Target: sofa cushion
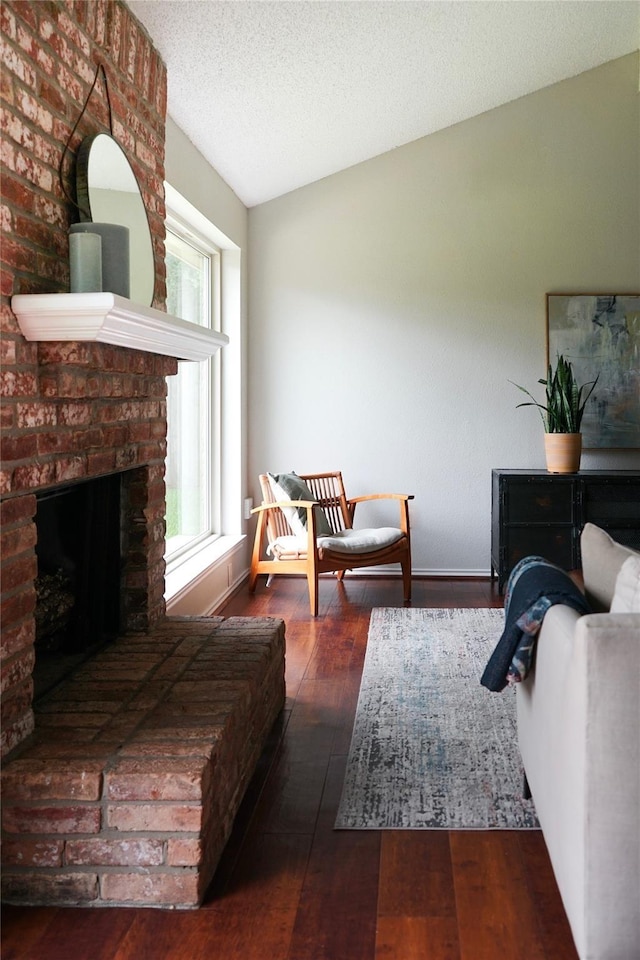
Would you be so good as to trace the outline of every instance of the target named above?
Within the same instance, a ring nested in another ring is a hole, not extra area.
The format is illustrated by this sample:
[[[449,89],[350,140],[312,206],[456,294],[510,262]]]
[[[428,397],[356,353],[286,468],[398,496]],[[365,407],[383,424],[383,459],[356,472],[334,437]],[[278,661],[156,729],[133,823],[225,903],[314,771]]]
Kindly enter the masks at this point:
[[[609,612],[614,595],[617,576],[625,560],[630,557],[639,556],[635,551],[618,543],[603,530],[592,523],[586,523],[581,535],[581,548],[582,566],[586,596],[594,612]]]
[[[628,557],[624,562],[617,576],[614,595],[611,606],[611,613],[640,613],[640,556],[635,557]]]

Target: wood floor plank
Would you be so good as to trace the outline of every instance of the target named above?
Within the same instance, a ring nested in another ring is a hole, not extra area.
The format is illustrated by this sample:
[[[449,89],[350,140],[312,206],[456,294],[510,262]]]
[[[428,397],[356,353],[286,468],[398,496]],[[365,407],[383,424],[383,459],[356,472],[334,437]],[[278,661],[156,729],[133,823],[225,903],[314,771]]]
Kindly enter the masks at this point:
[[[279,755],[265,787],[255,815],[263,832],[299,834],[313,834],[320,806],[326,774],[327,760],[290,761],[285,746]]]
[[[354,643],[352,632],[345,631],[331,637],[331,642],[323,642],[322,636],[320,636],[309,662],[305,674],[305,679],[341,679],[347,670],[351,660]]]
[[[297,907],[309,859],[312,841],[312,835],[264,834],[255,826],[248,834],[243,854],[239,859],[234,875],[223,895],[208,902],[203,909],[211,908],[220,913],[232,908],[243,914],[269,910],[275,906],[286,911]]]
[[[382,917],[378,919],[376,942],[375,960],[459,960],[460,956],[456,918],[446,918],[413,916],[397,917]]]
[[[342,704],[344,696],[344,681],[305,679],[300,685],[298,693],[287,731],[287,755],[290,762],[303,761],[312,757],[316,760],[328,761],[333,749],[334,742],[342,723]]]
[[[41,960],[35,952],[35,945],[42,937],[59,910],[55,907],[45,907],[37,908],[5,905],[2,910],[1,943],[0,954],[4,960],[25,960],[31,956],[34,960]]]
[[[372,960],[375,954],[376,909],[380,850],[380,833],[373,831],[337,831],[333,829],[344,776],[344,761],[333,758],[329,765],[326,788],[311,851],[290,948],[287,960]]]
[[[222,896],[207,901],[187,930],[183,944],[185,955],[191,960],[212,960],[212,944],[220,958],[244,960],[248,958],[271,960],[287,956],[311,844],[311,835],[260,834],[256,829],[251,829],[247,837],[244,850],[239,857],[233,878]]]
[[[287,957],[296,910],[281,909],[276,905],[257,914],[230,910],[217,914],[210,913],[195,918],[190,927],[189,935],[185,937],[178,952],[166,955],[162,960],[278,960]],[[129,960],[135,960],[133,953]]]
[[[537,920],[544,943],[553,945],[553,953],[548,951],[548,960],[578,960],[569,922],[563,906],[543,836],[540,831],[520,831],[517,836],[523,860],[531,900],[537,905]]]
[[[120,942],[117,949],[112,955],[111,960],[188,960],[192,960],[187,951],[186,944],[194,931],[198,915],[195,911],[171,911],[135,909],[133,920],[127,932]],[[67,960],[90,960],[90,956],[79,958],[67,954]]]
[[[376,960],[389,957],[393,960],[409,960],[427,957],[431,960],[460,960],[460,951],[453,872],[448,831],[384,831],[382,835],[377,921]]]
[[[537,906],[524,894],[526,883],[516,831],[453,831],[450,835],[461,952],[461,960],[494,960],[507,957],[511,960],[548,960],[537,922]]]
[[[449,836],[447,831],[409,831],[394,830],[382,832],[378,908],[378,917],[443,917],[451,918],[456,916],[456,905]]]
[[[348,756],[352,736],[360,687],[361,668],[356,672],[351,672],[347,674],[342,688],[341,715],[332,750],[334,756]]]
[[[12,948],[2,951],[2,960],[23,960],[96,960],[110,960],[116,953],[120,942],[132,924],[134,916],[130,910],[124,909],[102,910],[80,909],[50,909],[51,919],[41,931],[36,935],[41,923],[40,915],[32,916],[33,930],[25,929],[17,939],[15,930],[12,936]]]

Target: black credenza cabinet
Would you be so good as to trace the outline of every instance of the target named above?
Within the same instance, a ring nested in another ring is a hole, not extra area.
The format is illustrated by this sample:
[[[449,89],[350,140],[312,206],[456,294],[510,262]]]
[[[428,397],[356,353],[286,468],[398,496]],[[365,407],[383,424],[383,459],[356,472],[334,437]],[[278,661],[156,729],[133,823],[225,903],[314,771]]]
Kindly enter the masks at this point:
[[[491,575],[498,578],[498,588],[501,593],[511,570],[519,560],[528,555],[538,555],[568,570],[580,568],[580,534],[586,522],[592,522],[608,532],[616,541],[640,550],[640,473],[626,470],[606,471],[583,471],[573,474],[551,474],[544,470],[521,470],[493,469],[492,480]]]

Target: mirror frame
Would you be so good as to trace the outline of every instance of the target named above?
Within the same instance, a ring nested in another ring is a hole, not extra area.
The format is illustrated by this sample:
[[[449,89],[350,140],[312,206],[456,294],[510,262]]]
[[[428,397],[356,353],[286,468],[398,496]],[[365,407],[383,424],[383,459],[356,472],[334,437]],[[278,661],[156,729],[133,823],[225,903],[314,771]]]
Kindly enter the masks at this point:
[[[131,299],[145,305],[152,306],[155,292],[155,259],[152,234],[145,202],[135,173],[124,151],[115,138],[105,133],[100,133],[84,138],[79,147],[76,162],[76,183],[77,203],[81,222],[104,222],[122,225],[122,221],[108,216],[101,216],[99,220],[94,217],[91,201],[91,190],[99,188],[90,182],[90,165],[93,151],[98,151],[101,142],[108,141],[119,151],[118,163],[122,163],[122,170],[124,174],[136,188],[135,192],[144,216],[144,224],[146,229],[142,230],[142,225],[135,237],[130,231],[130,250],[133,251],[135,243],[141,245],[143,258],[148,259],[150,254],[150,276],[141,276],[141,272],[136,269],[133,254],[130,263],[130,283]],[[143,292],[136,294],[137,289]],[[93,153],[94,159],[97,154]]]

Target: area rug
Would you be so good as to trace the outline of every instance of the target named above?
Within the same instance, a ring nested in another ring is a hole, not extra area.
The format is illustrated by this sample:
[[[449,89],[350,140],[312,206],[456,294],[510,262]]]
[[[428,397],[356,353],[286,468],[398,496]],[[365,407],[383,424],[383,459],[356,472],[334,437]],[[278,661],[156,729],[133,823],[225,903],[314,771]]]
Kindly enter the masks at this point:
[[[532,801],[522,799],[523,776],[516,732],[515,688],[509,687],[497,695],[480,685],[480,676],[504,626],[504,612],[498,609],[373,608],[368,643],[342,796],[335,825],[336,829],[537,829],[538,825]]]

